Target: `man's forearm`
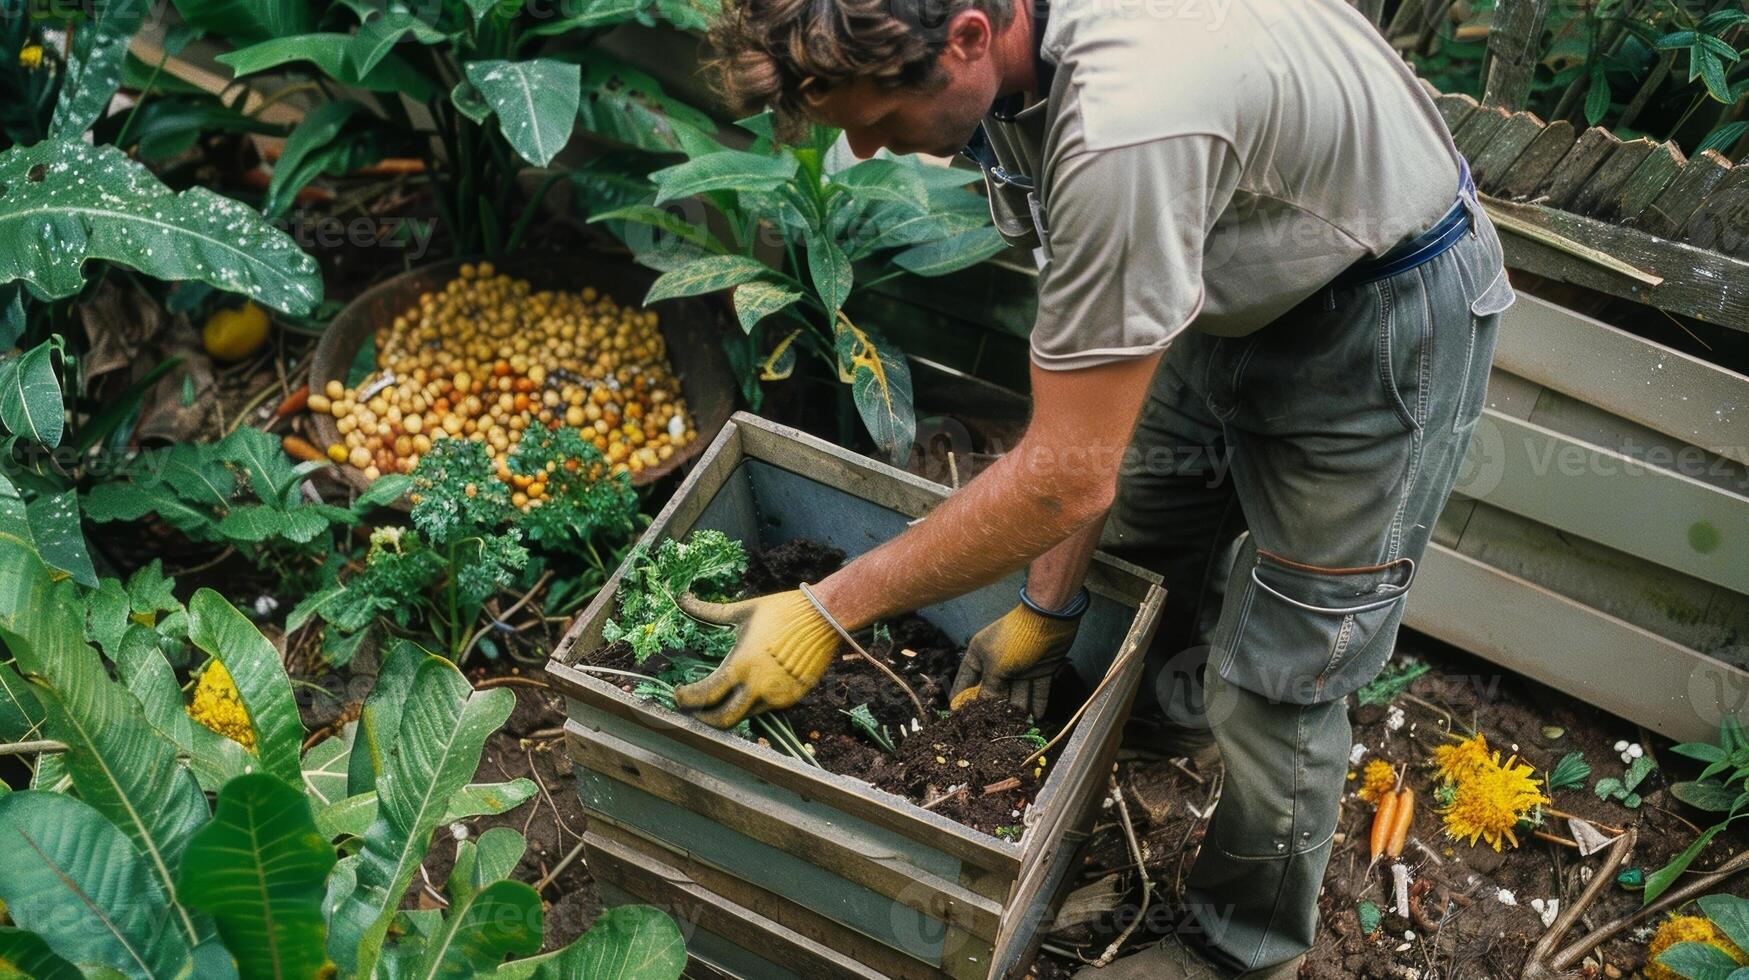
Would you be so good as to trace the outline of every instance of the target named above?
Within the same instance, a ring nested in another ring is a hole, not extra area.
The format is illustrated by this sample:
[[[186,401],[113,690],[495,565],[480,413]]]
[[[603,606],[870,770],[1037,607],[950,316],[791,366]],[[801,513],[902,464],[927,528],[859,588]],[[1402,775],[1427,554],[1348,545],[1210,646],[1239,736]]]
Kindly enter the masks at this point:
[[[1028,595],[1035,604],[1046,610],[1062,610],[1081,588],[1105,524],[1105,513],[1033,561],[1029,569],[1026,588]]]
[[[1044,449],[1029,453],[1023,443],[902,535],[863,556],[820,583],[814,592],[847,629],[859,629],[885,617],[938,602],[989,584],[1049,551],[1049,600],[1033,592],[1040,603],[1053,601],[1058,580],[1070,583],[1059,605],[1078,587],[1094,549],[1109,500],[1109,481],[1089,478],[1070,461],[1041,458]]]

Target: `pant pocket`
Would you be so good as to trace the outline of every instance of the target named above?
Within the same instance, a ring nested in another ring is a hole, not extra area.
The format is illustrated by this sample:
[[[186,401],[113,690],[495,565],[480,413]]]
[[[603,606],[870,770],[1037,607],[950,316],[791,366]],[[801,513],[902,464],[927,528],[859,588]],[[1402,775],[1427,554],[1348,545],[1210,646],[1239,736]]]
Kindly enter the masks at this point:
[[[1460,431],[1474,424],[1482,413],[1491,365],[1494,340],[1498,324],[1505,310],[1513,304],[1515,296],[1505,269],[1501,268],[1495,278],[1471,301],[1463,379],[1453,420],[1452,431]]]
[[[1344,697],[1375,678],[1390,656],[1403,613],[1404,600],[1414,576],[1415,564],[1410,558],[1360,568],[1327,568],[1302,563],[1258,549],[1237,596],[1237,614],[1225,616],[1215,644],[1222,653],[1220,675],[1231,683],[1280,703],[1317,704]]]

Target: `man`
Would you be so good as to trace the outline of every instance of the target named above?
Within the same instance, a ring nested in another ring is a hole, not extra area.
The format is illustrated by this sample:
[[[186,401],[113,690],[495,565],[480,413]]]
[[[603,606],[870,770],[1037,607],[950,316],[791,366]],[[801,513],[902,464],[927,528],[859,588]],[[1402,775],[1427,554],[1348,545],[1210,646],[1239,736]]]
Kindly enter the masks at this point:
[[[1462,161],[1426,92],[1365,20],[1339,0],[1237,0],[1209,4],[1132,0],[1055,0],[1047,8],[994,0],[757,0],[737,0],[715,32],[724,88],[733,100],[841,127],[853,151],[950,153],[966,143],[984,166],[998,230],[1034,248],[1040,264],[1030,426],[1018,446],[911,529],[811,588],[724,606],[691,603],[700,618],[740,625],[738,646],[715,674],[676,693],[679,704],[716,726],[796,701],[819,679],[846,630],[966,592],[1032,562],[1016,609],[972,639],[955,697],[1002,696],[1040,712],[1086,601],[1080,585],[1103,528],[1110,551],[1163,573],[1170,600],[1158,650],[1178,652],[1168,670],[1204,676],[1205,696],[1170,708],[1192,723],[1201,700],[1228,776],[1186,888],[1178,936],[1121,963],[1108,976],[1291,976],[1311,943],[1351,745],[1344,697],[1377,675],[1390,653],[1414,573],[1482,408],[1497,321],[1512,299],[1495,233],[1477,202]]]

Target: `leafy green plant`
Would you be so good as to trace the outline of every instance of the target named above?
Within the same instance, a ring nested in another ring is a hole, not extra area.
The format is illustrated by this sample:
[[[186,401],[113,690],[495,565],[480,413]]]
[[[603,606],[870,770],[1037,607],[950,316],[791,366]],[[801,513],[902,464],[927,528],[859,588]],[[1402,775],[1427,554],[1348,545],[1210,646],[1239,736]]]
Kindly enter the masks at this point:
[[[1735,718],[1722,719],[1717,743],[1682,743],[1671,747],[1674,753],[1707,764],[1695,780],[1672,783],[1671,794],[1691,806],[1718,816],[1717,822],[1702,832],[1696,840],[1664,866],[1647,877],[1643,902],[1649,904],[1678,880],[1709,842],[1737,820],[1749,815],[1749,735]]]
[[[1389,666],[1379,677],[1365,685],[1357,693],[1358,703],[1363,706],[1388,704],[1404,693],[1413,682],[1431,670],[1430,665],[1423,663]]]
[[[748,562],[743,545],[718,531],[706,529],[694,532],[685,543],[665,538],[653,551],[636,554],[618,592],[619,615],[605,623],[603,637],[609,644],[623,640],[631,647],[636,662],[642,663],[654,654],[669,651],[686,651],[713,662],[722,659],[734,647],[734,629],[702,624],[688,616],[677,604],[677,596],[689,591],[706,600],[722,600],[738,589]]]
[[[274,646],[216,592],[200,589],[184,608],[157,571],[88,591],[43,563],[15,509],[0,513],[0,647],[0,741],[49,738],[62,752],[40,757],[31,790],[0,793],[0,894],[16,929],[0,930],[0,952],[41,976],[79,976],[82,969],[145,977],[236,974],[246,978],[391,975],[470,976],[497,968],[505,956],[537,951],[542,930],[540,896],[527,884],[509,881],[526,845],[515,831],[499,827],[459,846],[446,913],[400,909],[436,829],[445,822],[505,811],[534,795],[532,782],[470,785],[486,739],[507,717],[514,701],[508,690],[475,691],[451,663],[405,642],[389,653],[358,724],[307,749],[290,679]],[[522,975],[677,978],[686,961],[679,931],[656,909],[617,909],[606,927],[551,955],[517,963]],[[190,644],[228,677],[233,738],[206,727],[221,720],[185,705],[165,645]],[[635,975],[607,964],[643,964]]]
[[[1656,768],[1656,764],[1650,756],[1636,756],[1621,777],[1608,777],[1601,779],[1592,787],[1599,799],[1614,800],[1631,809],[1641,806],[1642,799],[1637,790],[1643,782]]]
[[[897,750],[885,725],[878,721],[867,703],[863,703],[850,710],[840,712],[847,716],[852,726],[863,734],[870,741],[890,754]]]
[[[298,190],[323,173],[344,173],[397,148],[426,159],[437,180],[437,200],[457,254],[496,254],[516,248],[541,194],[518,209],[516,175],[523,162],[547,166],[579,127],[648,152],[674,152],[679,139],[715,128],[704,114],[665,97],[655,80],[588,46],[596,36],[622,23],[663,21],[683,29],[702,30],[717,8],[705,0],[600,0],[555,6],[482,2],[406,3],[395,0],[344,0],[323,4],[275,0],[246,11],[229,0],[175,0],[185,23],[230,41],[236,49],[218,57],[240,78],[268,72],[307,75],[345,87],[355,95],[319,104],[292,132],[272,179],[263,209],[274,215],[288,209]],[[422,106],[429,120],[416,122],[400,102],[403,97]]]
[[[938,277],[984,260],[1004,247],[988,220],[987,204],[964,186],[975,178],[970,172],[933,166],[911,157],[871,159],[839,168],[832,162],[839,131],[814,125],[805,144],[791,147],[776,141],[769,112],[738,124],[755,135],[750,149],[737,151],[703,139],[683,141],[688,161],[649,174],[655,191],[648,201],[596,214],[592,221],[629,222],[654,232],[625,234],[639,262],[663,271],[644,301],[733,290],[733,302],[743,334],[725,341],[748,401],[758,409],[761,382],[790,377],[803,350],[818,357],[848,390],[867,432],[882,452],[900,461],[909,453],[915,428],[909,371],[903,355],[871,328],[854,323],[843,310],[855,291],[905,273]],[[704,211],[693,204],[706,204],[722,217],[730,238],[722,242],[707,230]],[[873,274],[858,283],[857,262]],[[664,206],[679,201],[680,214]]]
[[[1583,788],[1593,771],[1581,752],[1576,751],[1564,755],[1549,772],[1547,778],[1547,783],[1550,790]]]
[[[1674,944],[1658,956],[1656,963],[1670,973],[1688,980],[1746,980],[1749,976],[1749,968],[1733,957],[1716,943],[1687,941]],[[1719,933],[1739,950],[1749,949],[1749,898],[1723,894],[1705,896],[1696,900],[1701,912]]]
[[[382,477],[372,486],[391,497],[412,491],[411,528],[387,526],[374,529],[361,571],[311,594],[288,616],[287,629],[297,629],[317,614],[330,626],[324,645],[331,662],[345,663],[378,622],[397,632],[420,628],[438,636],[453,661],[462,662],[485,633],[476,628],[486,601],[503,588],[528,584],[534,566],[525,540],[550,555],[570,555],[584,561],[586,578],[604,583],[609,559],[597,544],[623,540],[634,527],[637,500],[625,475],[611,476],[598,451],[571,430],[531,430],[507,462],[513,474],[546,473],[549,489],[543,504],[525,514],[513,506],[509,488],[496,477],[482,444],[467,439],[441,439],[422,459],[410,478]]]

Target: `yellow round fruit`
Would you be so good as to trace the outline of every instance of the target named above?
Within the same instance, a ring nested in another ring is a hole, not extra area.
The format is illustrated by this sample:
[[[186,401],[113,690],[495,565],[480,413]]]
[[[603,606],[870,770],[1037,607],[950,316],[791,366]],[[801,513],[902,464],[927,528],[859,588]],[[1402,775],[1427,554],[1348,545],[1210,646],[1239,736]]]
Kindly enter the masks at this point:
[[[251,302],[239,308],[218,310],[209,317],[203,329],[203,341],[208,355],[223,361],[236,361],[250,356],[260,350],[268,337],[268,316],[261,307]]]

